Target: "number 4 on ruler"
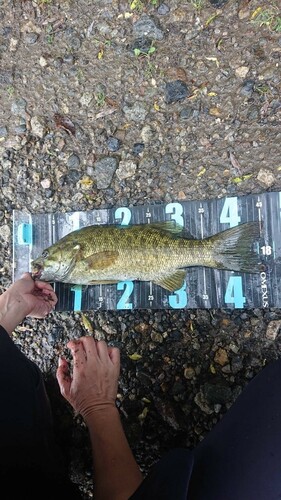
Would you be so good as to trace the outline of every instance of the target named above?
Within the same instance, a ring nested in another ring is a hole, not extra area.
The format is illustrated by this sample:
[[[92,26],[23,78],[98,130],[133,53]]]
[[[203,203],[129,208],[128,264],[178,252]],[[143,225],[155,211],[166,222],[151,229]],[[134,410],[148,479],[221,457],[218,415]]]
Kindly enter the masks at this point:
[[[235,309],[236,308],[243,308],[246,301],[245,297],[243,295],[242,282],[242,278],[238,276],[231,276],[229,279],[226,290],[224,298],[226,304],[234,304]]]
[[[220,223],[227,223],[232,227],[237,226],[241,220],[241,218],[238,214],[238,208],[237,197],[229,197],[231,198],[226,198],[221,212],[220,219]]]

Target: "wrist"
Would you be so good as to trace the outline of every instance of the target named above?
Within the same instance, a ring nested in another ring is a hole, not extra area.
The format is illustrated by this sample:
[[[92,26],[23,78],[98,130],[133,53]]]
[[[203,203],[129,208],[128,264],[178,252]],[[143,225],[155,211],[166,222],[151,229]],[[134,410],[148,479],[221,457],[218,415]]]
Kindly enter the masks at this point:
[[[95,424],[99,422],[103,422],[110,419],[118,417],[119,419],[119,413],[115,403],[111,402],[101,402],[103,403],[93,405],[89,407],[83,411],[81,411],[81,415],[87,425],[94,423]]]
[[[6,330],[10,335],[13,331],[15,327],[23,321],[30,311],[29,311],[26,303],[21,295],[11,291],[9,289],[0,296],[0,323]]]

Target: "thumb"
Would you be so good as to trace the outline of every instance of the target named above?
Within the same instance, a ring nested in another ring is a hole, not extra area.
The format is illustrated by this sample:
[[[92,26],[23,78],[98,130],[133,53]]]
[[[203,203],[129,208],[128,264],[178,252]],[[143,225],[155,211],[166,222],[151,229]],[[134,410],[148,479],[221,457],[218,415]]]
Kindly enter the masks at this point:
[[[31,273],[25,272],[27,273],[23,273],[21,277],[21,279],[32,280],[33,282],[31,275]]]

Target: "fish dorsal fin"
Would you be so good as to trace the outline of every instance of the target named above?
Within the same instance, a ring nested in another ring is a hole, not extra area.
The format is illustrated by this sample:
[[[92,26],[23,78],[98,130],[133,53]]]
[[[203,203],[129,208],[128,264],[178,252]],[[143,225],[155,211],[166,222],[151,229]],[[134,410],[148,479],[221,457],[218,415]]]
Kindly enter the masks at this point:
[[[94,253],[87,257],[84,261],[87,265],[90,271],[91,270],[101,270],[109,267],[114,264],[119,255],[118,252],[114,251],[104,251],[102,252]]]
[[[171,292],[172,292],[179,289],[183,286],[186,275],[186,271],[184,270],[177,270],[177,271],[158,280],[154,281],[154,283]]]
[[[176,236],[182,237],[188,239],[194,239],[194,236],[185,228],[181,225],[179,224],[174,221],[165,221],[163,222],[154,222],[150,224],[149,223],[149,227],[155,228],[159,231],[167,232]]]

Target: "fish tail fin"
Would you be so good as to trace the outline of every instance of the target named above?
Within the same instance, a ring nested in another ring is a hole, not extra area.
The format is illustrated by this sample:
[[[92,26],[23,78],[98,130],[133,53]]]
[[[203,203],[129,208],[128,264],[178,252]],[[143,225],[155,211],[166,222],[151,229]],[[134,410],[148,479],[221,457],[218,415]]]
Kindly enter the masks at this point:
[[[209,238],[214,246],[214,250],[213,257],[219,269],[224,269],[241,272],[256,273],[260,272],[261,268],[261,259],[258,250],[258,241],[260,237],[260,225],[259,221],[255,221],[242,224],[226,230]]]

